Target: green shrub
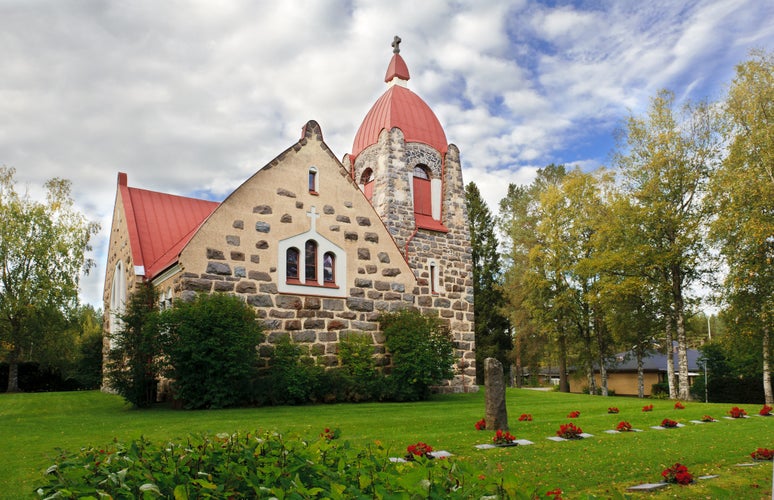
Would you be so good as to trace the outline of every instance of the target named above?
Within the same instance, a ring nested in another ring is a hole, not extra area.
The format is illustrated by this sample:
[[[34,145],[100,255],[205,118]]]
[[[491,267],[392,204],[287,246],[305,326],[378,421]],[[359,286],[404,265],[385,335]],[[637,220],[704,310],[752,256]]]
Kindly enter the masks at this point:
[[[292,404],[302,404],[321,399],[319,383],[324,369],[314,365],[313,360],[302,352],[302,347],[294,343],[285,335],[275,343],[273,352],[270,357],[268,374],[259,381],[259,398],[275,405]]]
[[[177,301],[173,309],[165,311],[161,314],[166,343],[166,351],[169,363],[169,376],[173,379],[172,390],[175,397],[182,400],[186,408],[219,408],[245,404],[249,399],[251,383],[255,376],[258,358],[256,347],[262,340],[261,328],[255,319],[255,311],[237,297],[223,294],[202,294],[192,301]]]
[[[452,459],[429,459],[422,457],[410,462],[393,462],[380,445],[357,449],[338,439],[338,431],[325,429],[316,440],[292,439],[276,433],[243,433],[191,436],[183,440],[155,444],[141,438],[128,444],[112,443],[106,446],[85,448],[76,453],[62,451],[46,474],[46,482],[36,490],[40,498],[170,498],[182,499],[277,498],[422,498],[435,499],[458,498],[480,498],[486,495],[496,495],[500,498],[532,498],[526,495],[504,491],[493,479],[484,480],[468,469],[469,464]]]
[[[398,312],[381,315],[379,320],[386,339],[386,346],[391,357],[392,365],[389,376],[386,381],[386,398],[399,401],[413,401],[427,399],[430,394],[430,387],[453,377],[454,349],[448,329],[439,318],[425,315],[413,310],[403,310]]]
[[[121,327],[112,336],[106,371],[109,386],[130,403],[138,407],[147,407],[156,401],[157,385],[162,368],[161,357],[162,349],[161,340],[158,334],[158,314],[156,310],[156,294],[151,283],[140,285],[129,299],[125,313],[119,316]]]
[[[338,355],[342,366],[341,371],[340,383],[344,385],[344,401],[357,402],[379,399],[382,375],[376,368],[373,343],[369,335],[351,335],[340,340],[338,346]]]

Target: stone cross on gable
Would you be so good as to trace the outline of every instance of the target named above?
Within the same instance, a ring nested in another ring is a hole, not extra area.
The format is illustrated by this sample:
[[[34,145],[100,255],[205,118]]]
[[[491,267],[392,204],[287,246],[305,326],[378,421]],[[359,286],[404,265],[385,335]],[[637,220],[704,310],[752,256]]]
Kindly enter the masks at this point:
[[[395,34],[392,44],[391,44],[393,48],[393,53],[397,54],[401,51],[399,45],[402,41],[400,37],[396,35]]]
[[[311,206],[310,211],[305,214],[309,217],[310,217],[311,221],[311,227],[310,231],[316,233],[316,219],[320,217],[320,214],[317,214],[316,211],[315,206]]]

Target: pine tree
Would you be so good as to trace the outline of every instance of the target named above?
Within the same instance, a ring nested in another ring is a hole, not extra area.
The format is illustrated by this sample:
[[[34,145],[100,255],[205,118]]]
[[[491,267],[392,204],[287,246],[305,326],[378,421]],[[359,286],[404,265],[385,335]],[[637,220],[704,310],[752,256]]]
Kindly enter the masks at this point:
[[[466,187],[466,201],[472,250],[475,326],[476,360],[477,383],[483,383],[483,361],[488,357],[493,357],[499,360],[508,371],[510,364],[508,354],[512,347],[509,325],[503,313],[504,300],[501,288],[502,272],[494,219],[477,186],[471,182]]]

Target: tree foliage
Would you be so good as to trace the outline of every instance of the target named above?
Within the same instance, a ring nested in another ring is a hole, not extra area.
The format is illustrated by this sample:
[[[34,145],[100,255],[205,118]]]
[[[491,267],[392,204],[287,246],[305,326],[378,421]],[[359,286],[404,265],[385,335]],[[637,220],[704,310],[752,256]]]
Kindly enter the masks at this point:
[[[483,365],[486,358],[493,357],[499,360],[507,370],[510,365],[508,354],[513,347],[507,318],[503,315],[504,301],[501,287],[502,271],[494,218],[475,184],[471,182],[466,187],[465,192],[472,251],[475,324],[476,372],[478,383],[483,384]]]
[[[163,344],[159,333],[157,305],[157,295],[150,282],[137,286],[130,296],[124,313],[119,315],[119,329],[110,338],[110,347],[106,369],[108,386],[136,407],[148,407],[156,401],[158,384],[163,368]]]
[[[757,51],[752,54],[750,59],[737,66],[737,72],[729,91],[724,108],[727,130],[731,138],[727,156],[713,178],[711,196],[716,216],[711,228],[711,236],[718,245],[728,269],[722,288],[723,294],[733,328],[740,334],[752,335],[759,339],[762,345],[763,380],[766,403],[773,404],[770,362],[771,348],[771,335],[774,325],[774,54]]]
[[[666,345],[671,346],[673,333],[678,347],[678,386],[675,392],[670,372],[670,397],[690,398],[689,387],[685,322],[687,302],[686,290],[701,277],[702,258],[707,252],[703,234],[708,215],[703,202],[709,176],[719,155],[717,128],[711,108],[707,103],[686,103],[678,109],[672,92],[663,89],[652,100],[645,116],[629,118],[614,161],[622,176],[624,188],[636,212],[632,219],[642,237],[642,244],[633,249],[632,255],[640,264],[641,274],[652,282],[659,298],[663,298]]]
[[[89,240],[99,229],[99,224],[88,221],[74,206],[70,181],[54,178],[45,183],[46,201],[34,201],[28,193],[21,194],[16,191],[13,168],[0,167],[0,280],[0,337],[10,367],[8,392],[18,391],[17,364],[34,345],[40,343],[46,329],[40,325],[39,319],[44,315],[52,316],[58,311],[65,314],[77,306],[78,287],[82,271],[86,272],[95,264],[85,255],[90,251]]]

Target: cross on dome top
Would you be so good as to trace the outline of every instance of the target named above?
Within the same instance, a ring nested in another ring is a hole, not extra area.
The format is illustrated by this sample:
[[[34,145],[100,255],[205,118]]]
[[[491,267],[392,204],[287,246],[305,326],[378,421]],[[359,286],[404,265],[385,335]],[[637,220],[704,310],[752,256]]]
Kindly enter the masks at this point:
[[[394,54],[399,54],[400,52],[400,46],[399,46],[402,41],[400,37],[396,35],[395,35],[392,43],[393,51]]]

